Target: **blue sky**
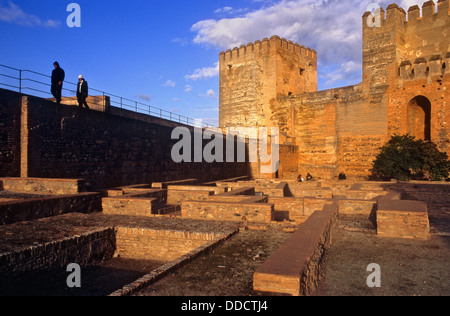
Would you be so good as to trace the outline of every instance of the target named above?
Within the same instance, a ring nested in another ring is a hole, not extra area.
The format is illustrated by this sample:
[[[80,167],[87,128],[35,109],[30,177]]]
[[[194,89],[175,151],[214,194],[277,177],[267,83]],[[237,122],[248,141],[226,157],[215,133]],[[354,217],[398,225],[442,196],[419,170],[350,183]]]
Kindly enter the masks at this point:
[[[146,103],[150,105],[213,124],[218,123],[219,91],[219,81],[217,64],[219,52],[276,34],[317,50],[319,58],[319,90],[360,83],[361,79],[362,21],[361,17],[370,3],[377,2],[385,9],[390,1],[310,0],[156,0],[148,1],[140,0],[116,1],[96,0],[39,0],[0,0],[0,64],[50,74],[54,60],[59,61],[69,81],[76,82],[78,74],[83,74],[92,88]],[[69,3],[78,3],[81,9],[81,28],[69,28],[65,22],[69,14],[66,10]],[[399,0],[398,4],[406,9],[416,3],[420,5],[425,1]]]

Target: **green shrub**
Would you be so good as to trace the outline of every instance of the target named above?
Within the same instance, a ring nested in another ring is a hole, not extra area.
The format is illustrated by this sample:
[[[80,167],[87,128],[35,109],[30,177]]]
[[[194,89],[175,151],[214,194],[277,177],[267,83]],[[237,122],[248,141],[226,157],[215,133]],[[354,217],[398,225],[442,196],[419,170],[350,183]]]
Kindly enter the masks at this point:
[[[374,179],[381,179],[385,180],[394,179],[405,181],[413,179],[426,179],[434,181],[444,180],[448,178],[450,170],[450,163],[447,154],[439,151],[436,144],[420,140],[416,140],[414,137],[407,135],[402,136],[396,135],[390,139],[388,143],[381,148],[381,151],[374,162],[372,171]]]

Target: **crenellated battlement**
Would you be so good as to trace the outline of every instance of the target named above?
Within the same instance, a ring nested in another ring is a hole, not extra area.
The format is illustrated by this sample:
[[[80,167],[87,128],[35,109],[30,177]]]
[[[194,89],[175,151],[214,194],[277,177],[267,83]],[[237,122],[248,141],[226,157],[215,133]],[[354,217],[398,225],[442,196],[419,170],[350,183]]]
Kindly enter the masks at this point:
[[[435,55],[428,57],[421,57],[414,60],[406,60],[401,63],[399,67],[399,78],[402,80],[414,80],[430,78],[437,77],[442,77],[450,74],[450,52],[445,55]]]
[[[365,12],[363,16],[363,27],[365,31],[371,30],[376,32],[396,25],[397,26],[406,28],[411,25],[415,26],[419,23],[426,24],[437,19],[450,19],[450,11],[449,0],[438,0],[437,6],[432,0],[425,2],[422,6],[422,15],[421,15],[419,6],[415,5],[410,7],[407,12],[396,4],[391,4],[386,8],[386,12],[382,7],[380,10],[379,21],[378,16],[374,16],[371,12]]]
[[[450,14],[449,0],[439,0],[438,2],[428,1],[422,5],[422,15],[421,8],[417,5],[411,6],[407,12],[396,4],[389,5],[385,11],[381,9],[373,15],[367,11],[363,16],[363,81],[368,85],[374,86],[395,85],[391,78],[399,78],[398,69],[400,64],[401,80],[413,80],[419,78],[430,78],[430,75],[440,74],[444,65],[446,70],[449,65],[445,58],[450,46]]]
[[[264,55],[273,54],[277,52],[282,52],[285,57],[291,55],[317,62],[317,52],[312,49],[278,36],[274,34],[270,39],[265,37],[262,41],[258,40],[239,47],[220,52],[220,60],[227,62],[244,62],[253,59],[257,55]]]

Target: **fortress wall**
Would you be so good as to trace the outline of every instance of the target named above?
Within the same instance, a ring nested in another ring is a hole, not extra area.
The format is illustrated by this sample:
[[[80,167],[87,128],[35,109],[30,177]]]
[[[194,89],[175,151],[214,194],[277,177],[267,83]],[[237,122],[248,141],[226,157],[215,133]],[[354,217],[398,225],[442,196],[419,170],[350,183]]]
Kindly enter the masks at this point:
[[[431,140],[438,145],[438,149],[450,155],[450,133],[449,128],[450,108],[449,106],[450,76],[444,76],[440,82],[433,80],[432,83],[427,83],[427,79],[422,79],[404,82],[401,87],[397,87],[389,89],[389,110],[388,114],[389,128],[389,136],[397,134],[403,135],[408,133],[408,105],[411,100],[417,96],[424,96],[431,102],[431,115],[430,120],[431,128]]]
[[[358,178],[367,177],[381,146],[385,143],[388,129],[387,120],[387,95],[381,98],[366,94],[361,85],[352,86],[287,97],[280,97],[271,102],[272,116],[277,118],[281,132],[288,136],[284,140],[296,143],[298,160],[298,173],[304,175],[309,172],[315,176],[327,179],[333,179],[343,170],[349,177]],[[281,156],[281,165],[291,165],[292,157]]]
[[[14,124],[8,123],[13,133],[19,133],[22,126],[22,152],[29,152],[22,157],[22,176],[40,178],[56,178],[85,179],[89,189],[97,190],[127,185],[194,178],[201,182],[232,178],[248,174],[248,163],[208,163],[204,161],[199,163],[175,163],[171,156],[172,146],[180,141],[171,139],[174,124],[159,124],[102,112],[81,110],[70,106],[61,105],[57,108],[54,102],[34,97],[27,97],[22,105],[24,114],[22,125],[18,122]],[[16,103],[11,105],[12,108],[19,108],[18,93]],[[8,176],[7,172],[2,171],[1,176]],[[2,100],[4,94],[0,91]],[[226,146],[224,142],[224,154]],[[192,147],[194,142],[192,136]]]
[[[0,89],[0,107],[1,111],[0,116],[0,175],[7,177],[16,177],[20,175],[20,107],[16,106],[20,103],[20,96],[16,93],[8,91],[9,90]]]

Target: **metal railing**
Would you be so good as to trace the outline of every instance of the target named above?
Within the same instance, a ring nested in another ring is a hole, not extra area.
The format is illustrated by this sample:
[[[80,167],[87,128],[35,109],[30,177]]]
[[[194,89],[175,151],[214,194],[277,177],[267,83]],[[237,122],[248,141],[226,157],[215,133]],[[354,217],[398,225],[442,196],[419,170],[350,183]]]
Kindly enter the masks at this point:
[[[0,64],[0,87],[4,87],[8,89],[12,89],[20,93],[33,95],[45,98],[53,97],[50,91],[51,85],[51,76],[29,70],[19,69]],[[196,125],[200,121],[140,102],[120,96],[95,89],[89,87],[89,94],[92,96],[102,96],[104,101],[107,96],[110,102],[110,106],[156,117],[187,125]],[[77,83],[64,81],[63,88],[63,97],[72,97],[76,96]],[[202,127],[210,128],[217,126],[202,122]],[[104,103],[96,105],[104,106]],[[89,103],[94,105],[91,101]]]

